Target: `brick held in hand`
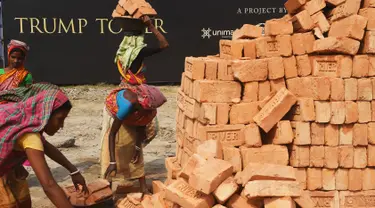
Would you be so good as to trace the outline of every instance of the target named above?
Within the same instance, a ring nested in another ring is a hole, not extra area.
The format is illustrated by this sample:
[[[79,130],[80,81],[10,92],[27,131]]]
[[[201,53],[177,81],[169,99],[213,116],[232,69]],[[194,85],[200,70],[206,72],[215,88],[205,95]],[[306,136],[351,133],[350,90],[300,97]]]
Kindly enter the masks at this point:
[[[74,205],[79,206],[86,205],[90,206],[101,202],[110,198],[113,194],[108,181],[101,179],[87,185],[90,195],[86,196],[86,197],[81,193],[76,192],[74,186],[66,187],[65,189],[65,193],[69,196],[70,202]]]

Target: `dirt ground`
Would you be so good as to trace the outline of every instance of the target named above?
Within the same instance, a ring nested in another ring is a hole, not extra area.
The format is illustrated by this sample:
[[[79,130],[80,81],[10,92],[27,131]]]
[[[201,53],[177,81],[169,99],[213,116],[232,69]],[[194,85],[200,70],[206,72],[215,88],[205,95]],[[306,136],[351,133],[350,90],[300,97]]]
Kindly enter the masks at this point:
[[[116,86],[104,85],[98,85],[94,86],[86,86],[62,87],[67,93],[73,104],[73,108],[65,122],[64,128],[53,137],[47,138],[51,143],[56,144],[72,139],[75,140],[75,146],[68,148],[59,148],[67,158],[80,169],[85,177],[87,182],[93,181],[100,177],[100,166],[99,161],[101,144],[101,140],[100,136],[102,124],[102,114],[105,96]],[[148,182],[149,183],[153,180],[165,180],[166,172],[164,165],[164,158],[175,154],[175,119],[177,86],[160,86],[160,88],[169,101],[158,110],[158,116],[160,128],[159,133],[155,139],[144,149],[145,162],[145,166]],[[33,203],[33,207],[41,208],[54,207],[46,196],[31,169],[30,174],[28,179]],[[48,163],[55,178],[61,186],[72,185],[68,172],[63,168],[49,159]]]

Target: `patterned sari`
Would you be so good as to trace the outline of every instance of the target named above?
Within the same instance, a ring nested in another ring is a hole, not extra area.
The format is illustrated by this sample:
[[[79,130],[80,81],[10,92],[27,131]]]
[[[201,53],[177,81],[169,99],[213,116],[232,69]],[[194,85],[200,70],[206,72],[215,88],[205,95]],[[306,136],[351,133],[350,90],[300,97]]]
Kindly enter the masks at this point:
[[[19,87],[29,73],[26,69],[22,68],[23,69],[14,69],[2,75],[0,75],[0,91],[8,90],[11,89]]]
[[[0,106],[0,208],[31,207],[31,202],[29,190],[27,182],[24,176],[20,175],[19,171],[25,171],[21,165],[27,158],[24,151],[14,151],[18,139],[26,133],[35,132],[41,132],[47,123],[53,111],[65,103],[68,99],[63,92],[60,91],[57,86],[49,84],[35,84],[27,88],[22,87],[0,92],[0,101],[7,101],[7,103]],[[43,136],[41,141],[44,141]]]

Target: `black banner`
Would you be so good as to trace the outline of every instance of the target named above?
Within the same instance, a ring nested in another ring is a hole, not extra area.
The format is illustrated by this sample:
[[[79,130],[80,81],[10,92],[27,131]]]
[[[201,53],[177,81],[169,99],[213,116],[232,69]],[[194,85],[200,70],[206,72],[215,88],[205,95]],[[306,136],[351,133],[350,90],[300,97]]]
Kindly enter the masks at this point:
[[[123,37],[118,26],[111,21],[111,14],[117,4],[117,0],[28,0],[6,0],[3,4],[4,37],[6,45],[12,39],[18,39],[30,44],[31,50],[25,64],[37,81],[46,81],[58,84],[76,84],[119,83],[119,74],[113,60],[117,49]],[[246,23],[251,24],[258,24],[272,18],[279,18],[287,13],[283,6],[285,0],[260,1],[238,0],[190,0],[186,1],[166,0],[153,0],[148,2],[155,8],[159,15],[154,21],[155,26],[164,33],[170,44],[170,48],[163,52],[147,59],[147,78],[150,83],[171,82],[179,82],[184,65],[184,57],[189,56],[202,56],[219,54],[219,40],[223,38],[231,38],[232,31]],[[147,33],[146,42],[152,46],[159,46],[153,34]]]

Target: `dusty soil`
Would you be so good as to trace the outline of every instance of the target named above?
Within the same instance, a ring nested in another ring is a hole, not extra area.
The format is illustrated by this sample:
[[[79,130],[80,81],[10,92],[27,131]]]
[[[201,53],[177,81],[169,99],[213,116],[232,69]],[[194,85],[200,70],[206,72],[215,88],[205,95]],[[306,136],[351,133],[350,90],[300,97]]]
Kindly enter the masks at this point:
[[[59,148],[67,158],[80,169],[85,177],[87,182],[93,181],[100,177],[100,168],[99,161],[101,144],[101,140],[100,136],[102,124],[102,113],[105,96],[116,86],[104,85],[99,85],[95,86],[62,87],[68,95],[74,105],[72,110],[65,122],[64,128],[54,136],[47,139],[53,143],[57,144],[71,139],[75,140],[75,146],[68,148]],[[145,161],[145,166],[148,182],[149,184],[153,180],[165,180],[166,172],[164,164],[164,157],[175,155],[175,124],[176,100],[177,86],[159,86],[169,101],[158,110],[158,116],[160,128],[159,135],[144,149]],[[30,175],[28,179],[34,207],[42,208],[47,207],[54,207],[44,193],[37,179],[32,170],[30,170]],[[47,160],[54,177],[61,186],[70,185],[72,184],[67,170],[52,161]]]

